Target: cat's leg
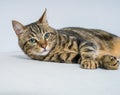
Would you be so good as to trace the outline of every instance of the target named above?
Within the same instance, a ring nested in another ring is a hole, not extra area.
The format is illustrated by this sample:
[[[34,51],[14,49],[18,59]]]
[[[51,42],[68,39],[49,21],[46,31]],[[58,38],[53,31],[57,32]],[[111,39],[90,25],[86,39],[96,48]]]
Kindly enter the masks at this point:
[[[103,56],[99,59],[100,67],[103,68],[111,70],[115,70],[118,69],[119,65],[119,62],[116,57],[109,55],[105,55]]]
[[[80,52],[82,61],[81,59],[81,68],[88,69],[95,69],[99,67],[99,64],[97,60],[96,62],[96,54],[97,48],[95,44],[87,42],[88,43],[83,43],[80,47]]]

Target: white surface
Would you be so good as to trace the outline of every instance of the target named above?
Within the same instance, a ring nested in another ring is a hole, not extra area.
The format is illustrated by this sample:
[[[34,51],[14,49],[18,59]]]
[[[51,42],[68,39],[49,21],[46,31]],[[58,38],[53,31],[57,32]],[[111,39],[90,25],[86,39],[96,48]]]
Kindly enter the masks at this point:
[[[120,0],[0,0],[0,51],[14,51],[14,50],[18,51],[19,49],[17,43],[17,38],[13,30],[11,22],[13,19],[18,21],[25,25],[33,22],[39,19],[43,12],[46,7],[47,9],[47,13],[48,21],[52,27],[57,28],[59,28],[71,26],[85,27],[88,28],[96,28],[105,30],[120,36]]]
[[[114,71],[110,70],[97,69],[95,70],[86,70],[79,68],[79,65],[77,64],[69,64],[44,62],[33,60],[32,60],[27,57],[21,52],[11,52],[9,53],[0,53],[0,95],[120,95],[120,69]]]

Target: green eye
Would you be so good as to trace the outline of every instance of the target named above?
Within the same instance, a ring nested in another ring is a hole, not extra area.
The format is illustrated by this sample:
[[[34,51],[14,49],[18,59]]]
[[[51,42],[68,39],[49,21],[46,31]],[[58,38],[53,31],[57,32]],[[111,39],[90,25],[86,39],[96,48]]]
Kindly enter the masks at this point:
[[[48,39],[50,35],[50,33],[47,33],[44,35],[44,39]]]
[[[36,41],[36,40],[32,38],[28,41],[31,43],[35,43]]]

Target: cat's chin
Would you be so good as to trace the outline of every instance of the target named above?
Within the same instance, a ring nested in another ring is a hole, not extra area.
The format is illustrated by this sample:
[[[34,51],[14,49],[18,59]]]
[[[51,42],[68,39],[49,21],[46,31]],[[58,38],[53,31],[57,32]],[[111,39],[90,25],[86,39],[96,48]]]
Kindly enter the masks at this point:
[[[51,51],[47,50],[46,51],[40,52],[33,53],[36,55],[39,56],[44,56],[49,55],[47,54]]]

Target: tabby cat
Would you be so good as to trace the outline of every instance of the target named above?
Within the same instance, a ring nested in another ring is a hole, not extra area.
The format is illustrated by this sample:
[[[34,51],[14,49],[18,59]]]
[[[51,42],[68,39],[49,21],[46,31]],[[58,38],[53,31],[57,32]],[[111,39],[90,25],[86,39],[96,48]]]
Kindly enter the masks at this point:
[[[120,57],[120,38],[117,36],[102,30],[94,29],[88,29],[76,27],[70,27],[59,29],[57,30],[49,26],[49,25],[46,18],[46,9],[43,14],[39,20],[35,22],[28,25],[23,25],[17,21],[13,20],[12,22],[13,28],[18,37],[20,48],[25,52],[23,53],[27,54],[30,58],[42,61],[58,62],[63,63],[76,63],[80,64],[80,67],[86,69],[95,69],[99,67],[101,68],[114,70],[118,69],[119,65],[119,61],[116,59]]]

